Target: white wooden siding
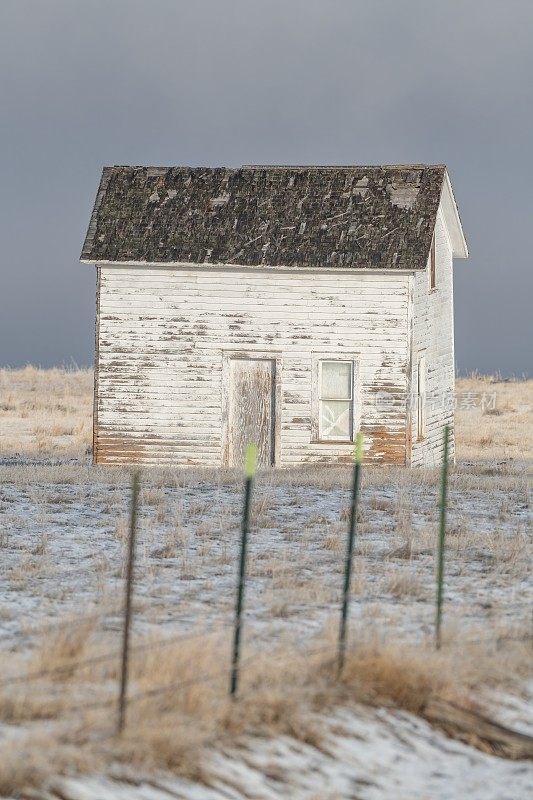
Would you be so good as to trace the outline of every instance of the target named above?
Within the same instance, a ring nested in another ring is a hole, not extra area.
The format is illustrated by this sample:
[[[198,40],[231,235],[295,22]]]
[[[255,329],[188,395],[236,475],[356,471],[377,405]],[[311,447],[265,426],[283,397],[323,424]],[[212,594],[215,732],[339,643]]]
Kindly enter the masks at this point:
[[[367,461],[406,463],[406,400],[409,358],[409,274],[248,269],[244,268],[100,266],[95,457],[98,462],[119,463],[138,462],[219,466],[223,461],[223,362],[229,353],[247,352],[275,359],[282,370],[278,380],[280,419],[278,465],[351,459],[353,444],[313,442],[312,398],[313,363],[317,355],[358,359],[358,407],[355,411],[365,434]],[[375,404],[380,392],[387,403]]]
[[[411,415],[413,431],[411,461],[412,465],[434,465],[440,463],[442,455],[443,431],[445,423],[451,424],[451,456],[454,457],[454,372],[453,309],[453,284],[452,251],[441,210],[439,210],[435,232],[436,254],[436,288],[430,291],[428,270],[413,274],[412,351],[412,375],[411,380],[412,394],[416,393],[416,372],[419,356],[425,356],[426,376],[426,404],[425,435],[422,440],[416,441],[416,397],[411,398]]]

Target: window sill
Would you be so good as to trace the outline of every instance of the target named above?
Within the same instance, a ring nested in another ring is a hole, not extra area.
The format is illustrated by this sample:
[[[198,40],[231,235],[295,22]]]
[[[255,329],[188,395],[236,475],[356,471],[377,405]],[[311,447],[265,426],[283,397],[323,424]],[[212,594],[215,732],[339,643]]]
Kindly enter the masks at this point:
[[[338,440],[326,439],[328,440],[322,439],[315,439],[311,440],[312,444],[343,444],[349,446],[354,444],[354,440]]]

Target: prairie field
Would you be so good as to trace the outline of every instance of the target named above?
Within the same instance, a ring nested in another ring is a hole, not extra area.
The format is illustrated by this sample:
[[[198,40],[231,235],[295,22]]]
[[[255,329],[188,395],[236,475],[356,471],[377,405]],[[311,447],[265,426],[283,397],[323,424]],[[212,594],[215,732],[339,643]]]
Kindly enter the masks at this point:
[[[141,475],[133,596],[128,698],[125,730],[116,735],[131,478],[129,468],[91,466],[93,371],[29,368],[0,371],[0,796],[68,800],[106,798],[212,800],[240,798],[312,800],[401,798],[518,800],[533,791],[533,675],[530,474],[533,450],[533,381],[474,376],[457,380],[456,463],[450,470],[445,565],[442,648],[434,648],[435,587],[439,470],[363,467],[352,578],[346,661],[340,676],[335,662],[349,510],[350,467],[330,466],[259,472],[254,486],[247,568],[238,701],[227,700],[242,500],[242,476],[231,470],[146,468]]]

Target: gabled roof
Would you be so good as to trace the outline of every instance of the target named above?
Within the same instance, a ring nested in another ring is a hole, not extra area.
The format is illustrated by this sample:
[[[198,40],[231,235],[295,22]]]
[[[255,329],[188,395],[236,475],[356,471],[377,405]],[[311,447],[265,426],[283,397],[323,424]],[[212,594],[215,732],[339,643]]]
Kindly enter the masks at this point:
[[[215,168],[114,166],[104,168],[81,258],[88,262],[230,264],[322,268],[333,267],[373,269],[423,269],[426,265],[438,208],[448,176],[444,165],[324,167],[256,166],[236,168]]]

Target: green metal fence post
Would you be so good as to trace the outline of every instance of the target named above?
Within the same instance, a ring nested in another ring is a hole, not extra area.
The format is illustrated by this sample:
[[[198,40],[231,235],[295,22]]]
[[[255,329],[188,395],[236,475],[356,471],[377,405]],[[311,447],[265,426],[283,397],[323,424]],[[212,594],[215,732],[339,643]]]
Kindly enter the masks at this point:
[[[245,464],[245,487],[241,528],[241,543],[235,617],[235,622],[232,657],[230,685],[230,696],[235,699],[238,686],[240,649],[242,622],[242,610],[243,606],[246,572],[246,565],[247,543],[253,478],[255,473],[257,456],[257,448],[255,444],[249,444],[246,449]]]
[[[125,725],[129,659],[129,644],[131,621],[133,577],[135,553],[135,546],[138,500],[140,483],[139,472],[134,472],[132,480],[130,519],[126,571],[124,614],[120,684],[117,729],[118,734],[122,734]]]
[[[435,637],[436,649],[440,649],[441,643],[442,608],[443,604],[444,558],[445,537],[446,517],[447,493],[448,468],[449,428],[447,424],[444,430],[443,453],[440,488],[440,504],[439,527],[437,558],[437,566],[436,579],[437,583],[436,596],[436,612]]]
[[[358,498],[360,482],[361,466],[363,451],[363,435],[358,432],[354,452],[354,460],[353,477],[347,546],[346,551],[344,579],[338,647],[338,673],[343,672],[346,644],[346,636],[352,568],[353,554],[356,527]]]

